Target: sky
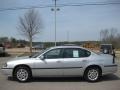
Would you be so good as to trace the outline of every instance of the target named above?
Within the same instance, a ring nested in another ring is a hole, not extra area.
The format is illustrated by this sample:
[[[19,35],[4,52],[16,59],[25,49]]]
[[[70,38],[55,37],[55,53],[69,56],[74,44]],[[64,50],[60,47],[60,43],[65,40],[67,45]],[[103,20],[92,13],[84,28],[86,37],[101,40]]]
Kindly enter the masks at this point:
[[[70,6],[66,7],[62,7],[58,8],[61,10],[57,11],[57,21],[56,40],[59,41],[68,41],[66,40],[73,41],[80,41],[99,40],[100,38],[100,31],[104,29],[108,29],[115,28],[118,30],[118,34],[120,31],[120,4],[115,4],[117,5],[106,5],[88,6],[90,5],[84,6],[80,6],[72,7]],[[28,9],[23,9],[25,10],[20,10],[0,11],[0,37],[14,37],[18,39],[23,39],[27,40],[22,36],[21,36],[16,27],[19,23],[19,17],[22,17],[27,10]],[[39,34],[35,37],[34,41],[46,42],[49,41],[54,41],[55,37],[54,20],[54,11],[51,11],[51,7],[47,8],[38,8],[36,9],[39,13],[42,20],[43,26],[44,27],[40,30],[40,34]],[[0,0],[0,9],[19,7],[39,6],[44,5],[54,4],[54,0]],[[96,2],[120,2],[120,0],[57,0],[57,4],[83,3]]]

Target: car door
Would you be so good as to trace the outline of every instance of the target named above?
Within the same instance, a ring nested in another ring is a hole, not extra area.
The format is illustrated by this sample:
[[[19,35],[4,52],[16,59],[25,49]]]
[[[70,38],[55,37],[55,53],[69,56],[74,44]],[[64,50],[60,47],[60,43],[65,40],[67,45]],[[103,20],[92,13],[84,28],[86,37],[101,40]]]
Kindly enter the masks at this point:
[[[37,76],[59,76],[63,75],[63,70],[62,69],[63,65],[62,62],[61,53],[62,49],[58,48],[59,49],[54,49],[47,51],[45,54],[41,55],[45,58],[42,60],[36,60],[35,66],[36,70],[34,70]]]
[[[82,75],[83,73],[83,68],[89,55],[90,55],[90,52],[87,51],[79,48],[66,48],[65,50],[64,48],[63,55],[64,60],[63,58],[64,64],[63,62],[64,70],[63,71],[64,75]]]

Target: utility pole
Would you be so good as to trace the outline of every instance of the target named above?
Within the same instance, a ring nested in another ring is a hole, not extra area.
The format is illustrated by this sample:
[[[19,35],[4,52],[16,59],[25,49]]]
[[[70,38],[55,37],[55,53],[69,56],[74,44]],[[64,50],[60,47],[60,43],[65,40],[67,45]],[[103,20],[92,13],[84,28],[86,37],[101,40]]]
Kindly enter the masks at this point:
[[[69,31],[67,31],[67,41],[69,44]]]
[[[55,47],[56,45],[56,0],[55,1],[55,11],[54,9],[55,13],[55,20],[54,18],[55,22]]]
[[[58,10],[59,12],[59,8],[57,8],[57,0],[54,0],[54,10],[53,8],[50,10],[54,11],[54,18],[55,28],[54,26],[55,32],[55,47],[56,45],[56,29],[57,31],[56,22],[56,15]]]

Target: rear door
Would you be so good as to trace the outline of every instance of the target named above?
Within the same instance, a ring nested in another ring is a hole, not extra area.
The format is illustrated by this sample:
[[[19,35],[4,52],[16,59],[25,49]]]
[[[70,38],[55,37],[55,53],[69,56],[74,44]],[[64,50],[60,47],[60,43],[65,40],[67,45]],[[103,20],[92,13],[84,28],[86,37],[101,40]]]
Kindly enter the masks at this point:
[[[90,52],[86,50],[78,48],[66,48],[65,50],[64,48],[63,55],[63,59],[64,63],[63,61],[64,69],[63,71],[64,75],[82,75],[83,74],[83,70],[84,64],[85,64],[87,60],[89,55],[90,55]]]

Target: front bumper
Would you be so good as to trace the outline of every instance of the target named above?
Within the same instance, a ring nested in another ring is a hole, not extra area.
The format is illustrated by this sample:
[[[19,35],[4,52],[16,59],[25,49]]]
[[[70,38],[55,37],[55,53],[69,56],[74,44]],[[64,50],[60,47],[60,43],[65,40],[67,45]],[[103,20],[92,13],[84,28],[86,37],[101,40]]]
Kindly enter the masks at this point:
[[[1,70],[3,74],[8,76],[12,76],[13,69],[11,68],[1,68]]]

